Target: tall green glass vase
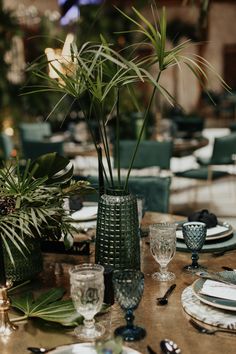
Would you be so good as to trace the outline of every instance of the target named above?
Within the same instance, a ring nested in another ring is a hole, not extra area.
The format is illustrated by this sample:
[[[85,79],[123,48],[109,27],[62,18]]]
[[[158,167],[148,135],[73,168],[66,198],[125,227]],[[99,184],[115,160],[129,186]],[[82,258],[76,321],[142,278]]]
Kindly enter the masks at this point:
[[[108,265],[116,269],[140,269],[140,244],[138,219],[137,204],[136,197],[122,190],[114,189],[108,189],[105,194],[101,195],[98,205],[96,239],[95,258],[96,262],[104,266]]]

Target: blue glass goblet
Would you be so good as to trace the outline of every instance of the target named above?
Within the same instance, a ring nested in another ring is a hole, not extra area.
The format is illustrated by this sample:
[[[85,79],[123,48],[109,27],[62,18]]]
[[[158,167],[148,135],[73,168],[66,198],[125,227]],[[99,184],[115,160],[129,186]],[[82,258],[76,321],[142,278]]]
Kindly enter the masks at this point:
[[[207,228],[205,223],[199,222],[187,222],[183,224],[182,229],[184,241],[187,247],[192,253],[192,264],[184,267],[184,270],[193,273],[206,269],[205,267],[199,265],[198,260],[199,258],[198,253],[202,248],[205,242],[207,232]]]
[[[133,311],[137,308],[142,296],[144,287],[144,275],[141,271],[135,270],[127,270],[123,270],[115,271],[113,275],[113,281],[115,293],[115,297],[121,307],[125,312],[125,317],[127,324],[124,326],[119,327],[114,331],[115,336],[120,336],[126,341],[132,341],[139,340],[145,337],[146,333],[145,329],[142,328],[133,324],[134,318]]]

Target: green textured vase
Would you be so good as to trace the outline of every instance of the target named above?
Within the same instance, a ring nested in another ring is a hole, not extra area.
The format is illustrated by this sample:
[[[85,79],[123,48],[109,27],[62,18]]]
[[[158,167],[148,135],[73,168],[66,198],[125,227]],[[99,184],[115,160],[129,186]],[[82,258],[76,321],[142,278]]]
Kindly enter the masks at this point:
[[[4,254],[4,261],[5,265],[6,277],[14,282],[20,282],[34,278],[37,274],[43,270],[42,251],[41,253],[40,241],[37,239],[28,237],[24,241],[29,251],[24,250],[25,257],[12,243],[11,247],[11,251],[15,264],[12,264],[9,256],[5,250]]]
[[[100,198],[98,205],[97,225],[96,234],[96,238],[95,259],[96,263],[106,266],[107,264],[115,269],[140,269],[140,248],[139,227],[138,220],[137,201],[135,196],[121,190],[113,189],[108,189]]]

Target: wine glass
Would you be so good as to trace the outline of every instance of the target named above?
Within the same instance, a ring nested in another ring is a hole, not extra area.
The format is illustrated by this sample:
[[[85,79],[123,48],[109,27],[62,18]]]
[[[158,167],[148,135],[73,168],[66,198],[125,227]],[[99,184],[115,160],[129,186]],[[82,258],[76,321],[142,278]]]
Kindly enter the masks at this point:
[[[207,231],[207,227],[205,223],[199,222],[187,222],[182,225],[182,230],[184,241],[187,247],[192,253],[192,264],[184,267],[184,270],[193,273],[206,269],[205,267],[201,266],[197,263],[199,258],[198,253],[202,248],[204,244],[206,237]]]
[[[118,327],[115,331],[115,336],[120,336],[126,341],[132,341],[141,339],[145,337],[146,333],[145,329],[142,328],[133,324],[134,318],[133,311],[137,308],[142,296],[144,287],[144,274],[138,270],[126,269],[124,270],[114,271],[113,277],[113,281],[115,293],[115,297],[121,307],[125,312],[125,317],[127,324],[124,326]]]
[[[95,323],[94,317],[97,312],[99,312],[102,306],[104,294],[104,279],[103,275],[104,269],[101,265],[93,264],[88,264],[84,263],[73,267],[69,270],[70,277],[71,291],[71,297],[73,301],[76,311],[84,317],[83,325],[76,327],[74,331],[77,337],[84,340],[93,340],[103,335],[105,331],[105,329],[101,324]]]
[[[169,281],[175,279],[175,274],[167,270],[168,264],[173,257],[175,253],[176,249],[176,223],[158,223],[150,226],[150,249],[153,256],[155,260],[160,266],[160,271],[153,274],[152,276],[155,280],[162,281]]]

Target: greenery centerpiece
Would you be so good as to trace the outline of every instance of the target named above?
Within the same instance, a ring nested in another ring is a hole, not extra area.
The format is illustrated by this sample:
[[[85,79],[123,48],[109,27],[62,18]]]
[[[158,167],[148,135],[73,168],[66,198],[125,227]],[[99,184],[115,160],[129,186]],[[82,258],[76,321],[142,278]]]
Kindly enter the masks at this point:
[[[61,57],[53,58],[47,62],[53,75],[51,77],[35,63],[31,67],[37,75],[49,83],[36,88],[32,88],[31,93],[35,92],[56,91],[62,94],[61,99],[55,107],[55,110],[66,97],[71,96],[79,105],[87,122],[98,156],[101,173],[110,196],[107,201],[109,213],[106,214],[104,196],[101,196],[98,213],[96,258],[98,262],[111,264],[115,267],[138,268],[140,263],[132,255],[132,250],[139,252],[138,231],[137,212],[123,207],[126,202],[124,196],[128,196],[128,181],[148,117],[151,108],[157,93],[165,98],[171,105],[176,104],[173,96],[161,82],[162,77],[172,66],[180,67],[185,64],[204,87],[207,77],[207,71],[215,71],[210,63],[203,58],[195,54],[185,55],[190,45],[190,41],[186,41],[172,48],[167,48],[166,41],[166,15],[164,7],[161,14],[157,13],[156,7],[150,7],[154,24],[133,7],[133,17],[117,9],[133,26],[131,32],[136,42],[121,51],[116,51],[116,45],[108,43],[102,35],[100,43],[83,43],[77,46],[75,40],[71,41],[68,52],[63,51]],[[126,177],[122,180],[120,170],[119,146],[120,142],[120,110],[123,94],[128,95],[135,105],[139,106],[134,94],[138,88],[137,84],[144,84],[149,85],[149,100],[143,118],[142,124],[132,156]],[[114,173],[111,157],[112,155],[107,128],[111,120],[115,120],[115,147],[117,158],[117,167]],[[112,215],[111,206],[114,201],[114,212],[117,208],[116,201],[119,195],[121,207],[116,214],[118,218],[107,222],[102,219],[102,215]],[[107,255],[100,257],[100,250],[105,248],[107,239],[113,234],[114,238],[107,248]],[[140,49],[147,48],[147,55],[139,56]],[[99,131],[99,137],[94,132],[94,121]],[[110,228],[111,223],[120,230],[116,232]],[[220,77],[216,74],[223,86],[228,87]],[[136,203],[130,199],[132,206]],[[118,266],[113,259],[117,258]],[[130,225],[128,218],[133,220]],[[105,155],[105,162],[101,157]],[[133,243],[127,242],[133,239]],[[120,242],[116,242],[118,237]]]
[[[69,160],[54,153],[43,155],[33,162],[27,161],[26,166],[21,166],[17,161],[11,163],[0,170],[0,234],[5,253],[5,265],[7,276],[13,280],[21,281],[28,277],[31,277],[41,270],[41,265],[40,239],[45,238],[58,239],[62,237],[67,248],[71,247],[73,240],[73,235],[74,229],[71,225],[68,211],[64,207],[64,200],[71,195],[84,193],[91,189],[88,182],[73,182],[71,178],[73,174],[73,166],[69,165]]]

